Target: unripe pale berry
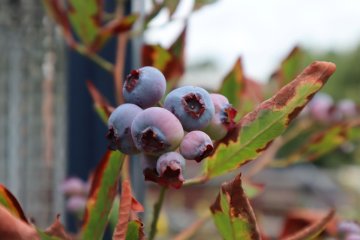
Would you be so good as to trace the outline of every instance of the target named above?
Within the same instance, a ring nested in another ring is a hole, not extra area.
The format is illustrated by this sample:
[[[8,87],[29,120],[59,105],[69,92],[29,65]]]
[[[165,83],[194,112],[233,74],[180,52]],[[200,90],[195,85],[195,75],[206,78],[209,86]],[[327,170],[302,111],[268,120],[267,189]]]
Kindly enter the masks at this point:
[[[159,176],[159,181],[158,179],[159,184],[166,186],[171,186],[175,188],[179,188],[181,187],[184,180],[183,173],[185,166],[185,160],[182,155],[176,152],[167,152],[160,156],[158,160],[157,159],[157,164],[156,169]]]
[[[219,140],[223,138],[227,133],[230,129],[235,124],[234,119],[236,115],[237,112],[235,108],[233,108],[226,97],[220,94],[210,94],[210,96],[213,102],[215,109],[215,113],[209,124],[204,130],[210,137],[211,139],[215,140]]]
[[[180,152],[183,157],[188,160],[195,160],[198,162],[210,155],[213,151],[214,147],[212,142],[209,136],[205,133],[201,131],[192,131],[188,133],[187,133],[183,139],[180,145]]]

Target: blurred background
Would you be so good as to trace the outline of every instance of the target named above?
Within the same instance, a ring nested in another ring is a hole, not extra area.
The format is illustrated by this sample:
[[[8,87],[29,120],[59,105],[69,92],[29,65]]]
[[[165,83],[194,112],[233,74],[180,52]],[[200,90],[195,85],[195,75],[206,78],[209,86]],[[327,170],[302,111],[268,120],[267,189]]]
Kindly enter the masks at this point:
[[[104,138],[107,129],[95,113],[91,97],[86,88],[86,81],[91,80],[110,102],[115,105],[113,77],[90,60],[67,47],[59,30],[46,13],[40,0],[1,0],[0,8],[0,182],[8,187],[19,200],[28,216],[32,217],[39,226],[47,226],[55,217],[56,213],[66,214],[66,202],[60,185],[67,177],[77,177],[85,181],[106,150],[107,143]],[[360,2],[356,0],[276,0],[202,1],[211,3],[191,13],[194,8],[194,0],[182,0],[170,18],[168,9],[163,9],[153,18],[144,34],[133,39],[127,46],[125,74],[141,65],[140,48],[142,43],[159,44],[165,48],[169,47],[187,24],[185,55],[186,70],[179,83],[203,86],[212,92],[218,89],[224,76],[230,71],[236,60],[240,57],[245,76],[264,86],[265,95],[271,93],[272,82],[281,64],[292,53],[298,55],[297,66],[300,70],[315,59],[336,62],[337,70],[323,90],[332,106],[346,100],[356,109],[360,103]],[[311,162],[307,161],[283,169],[273,168],[264,170],[254,175],[253,182],[266,185],[266,189],[254,199],[255,208],[262,214],[260,219],[269,235],[275,235],[279,232],[283,215],[293,208],[311,208],[324,209],[335,207],[344,218],[359,219],[360,175],[360,152],[358,140],[351,142],[346,142],[339,147]],[[176,192],[172,190],[169,195],[169,210],[163,212],[160,231],[166,240],[166,234],[178,232],[210,205],[205,199],[215,199],[220,183],[231,178],[227,176],[210,182],[204,186],[184,189]],[[145,184],[138,164],[133,165],[133,174],[137,197],[143,201],[147,190],[150,199],[158,191],[155,184]],[[139,12],[145,15],[152,7],[151,1],[125,1],[125,12]],[[112,62],[115,58],[116,41],[112,38],[101,51],[100,55]],[[279,151],[280,158],[290,148],[295,149],[307,136],[301,136]],[[115,0],[105,0],[106,12],[114,12]],[[318,124],[326,127],[330,124],[320,115]],[[67,217],[68,223],[74,227],[77,221],[72,217]],[[196,192],[200,201],[187,201],[189,197],[194,198]],[[196,239],[201,239],[207,231],[205,227]],[[150,209],[153,202],[149,200],[144,204]],[[245,174],[250,166],[241,169]]]

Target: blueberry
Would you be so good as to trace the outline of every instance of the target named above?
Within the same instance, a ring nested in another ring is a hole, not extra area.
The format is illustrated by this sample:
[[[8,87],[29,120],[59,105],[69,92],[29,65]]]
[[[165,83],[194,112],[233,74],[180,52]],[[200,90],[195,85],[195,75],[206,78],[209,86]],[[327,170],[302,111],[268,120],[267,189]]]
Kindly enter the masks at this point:
[[[150,155],[160,155],[165,152],[173,150],[178,147],[184,135],[184,132],[181,124],[177,118],[173,114],[167,110],[163,108],[157,107],[152,107],[145,110],[136,116],[131,126],[132,137],[137,148],[143,152]]]
[[[338,229],[337,229],[339,233],[353,233],[360,234],[360,226],[357,222],[353,221],[341,221],[338,225]]]
[[[75,195],[76,196],[72,196],[67,200],[66,207],[67,210],[72,213],[81,213],[85,210],[87,201],[87,198],[83,196],[79,196]]]
[[[141,108],[134,104],[125,103],[116,108],[111,114],[108,121],[108,129],[107,137],[109,141],[109,149],[114,150],[119,150],[126,154],[134,154],[139,152],[134,143],[132,138],[131,131],[131,125],[134,119],[137,115],[143,111]]]
[[[332,116],[331,111],[334,105],[334,101],[333,101],[332,97],[327,94],[323,93],[317,93],[314,97],[309,103],[309,110],[312,117],[316,120],[322,122],[328,122],[332,120],[334,116]]]
[[[171,186],[175,188],[179,188],[181,187],[184,180],[183,173],[183,172],[185,168],[185,160],[182,155],[176,152],[168,152],[162,155],[161,155],[157,161],[156,170],[159,176],[158,183],[164,186]]]
[[[87,195],[88,190],[87,185],[88,184],[81,179],[76,177],[72,177],[67,179],[61,184],[60,188],[63,193],[68,196],[77,195]]]
[[[201,131],[192,131],[188,133],[187,133],[183,139],[180,145],[180,152],[182,156],[186,159],[191,160],[195,160],[198,162],[205,158],[211,154],[214,148],[213,144],[209,136],[205,133]]]
[[[170,111],[179,119],[183,126],[186,131],[199,130],[207,126],[214,114],[215,110],[209,94],[205,89],[199,87],[189,86],[185,86],[176,89],[170,92],[165,99],[164,107]]]
[[[153,67],[147,66],[136,70],[132,70],[130,74],[126,78],[124,82],[123,89],[123,95],[126,102],[135,104],[143,108],[147,108],[153,106],[162,99],[165,93],[166,87],[166,80],[163,74],[157,69]]]
[[[215,113],[209,124],[204,130],[211,138],[211,139],[216,140],[222,139],[227,133],[235,124],[234,119],[236,115],[237,112],[235,108],[233,108],[226,97],[220,94],[210,94],[210,96],[213,102],[215,110]]]
[[[349,118],[353,117],[357,115],[357,107],[355,102],[349,99],[344,99],[340,101],[339,102],[337,105],[337,110],[343,119],[344,118]]]

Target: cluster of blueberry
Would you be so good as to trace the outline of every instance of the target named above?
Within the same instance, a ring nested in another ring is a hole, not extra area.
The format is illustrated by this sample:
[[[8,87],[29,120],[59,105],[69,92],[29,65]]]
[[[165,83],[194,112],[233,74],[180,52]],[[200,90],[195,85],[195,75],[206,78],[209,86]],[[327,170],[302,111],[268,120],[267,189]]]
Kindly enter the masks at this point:
[[[186,160],[194,160],[198,162],[210,155],[214,149],[213,141],[224,138],[228,131],[233,127],[236,111],[229,103],[225,96],[218,94],[210,94],[203,88],[192,86],[185,86],[173,90],[165,97],[164,106],[160,108],[160,101],[164,96],[166,88],[166,78],[157,68],[147,66],[133,71],[125,78],[123,89],[123,95],[126,103],[119,106],[112,112],[108,121],[108,131],[109,149],[118,150],[126,154],[135,154],[142,153],[142,157],[146,163],[146,168],[155,170],[153,176],[144,178],[177,188],[183,182],[182,175]]]

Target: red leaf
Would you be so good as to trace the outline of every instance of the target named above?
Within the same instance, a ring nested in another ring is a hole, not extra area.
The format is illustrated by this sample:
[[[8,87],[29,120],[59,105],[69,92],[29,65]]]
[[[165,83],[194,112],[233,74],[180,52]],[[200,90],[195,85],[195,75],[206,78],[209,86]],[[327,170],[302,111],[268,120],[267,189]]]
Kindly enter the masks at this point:
[[[0,206],[0,235],[1,239],[8,239],[10,240],[14,239],[21,240],[38,240],[40,239],[38,235],[36,230],[34,228],[23,221],[13,216],[6,208],[1,205]]]
[[[66,11],[61,4],[59,0],[43,0],[44,3],[47,11],[48,11],[48,13],[60,27],[62,30],[66,41],[69,46],[72,47],[76,45],[76,43],[74,39],[73,38],[71,31],[70,23],[67,17],[67,13]]]
[[[13,215],[17,217],[26,223],[28,223],[28,221],[19,203],[15,197],[4,185],[0,184],[0,205],[2,205],[10,211]]]
[[[117,224],[113,235],[113,239],[116,240],[125,240],[128,228],[128,226],[132,210],[133,211],[140,211],[140,212],[144,211],[143,207],[132,195],[131,186],[129,181],[128,180],[124,180],[122,184],[122,191],[120,199],[119,215]]]
[[[105,98],[99,91],[91,81],[87,81],[86,83],[90,94],[94,102],[96,108],[98,108],[102,109],[105,113],[108,118],[112,112],[114,109],[115,108],[111,106]]]

